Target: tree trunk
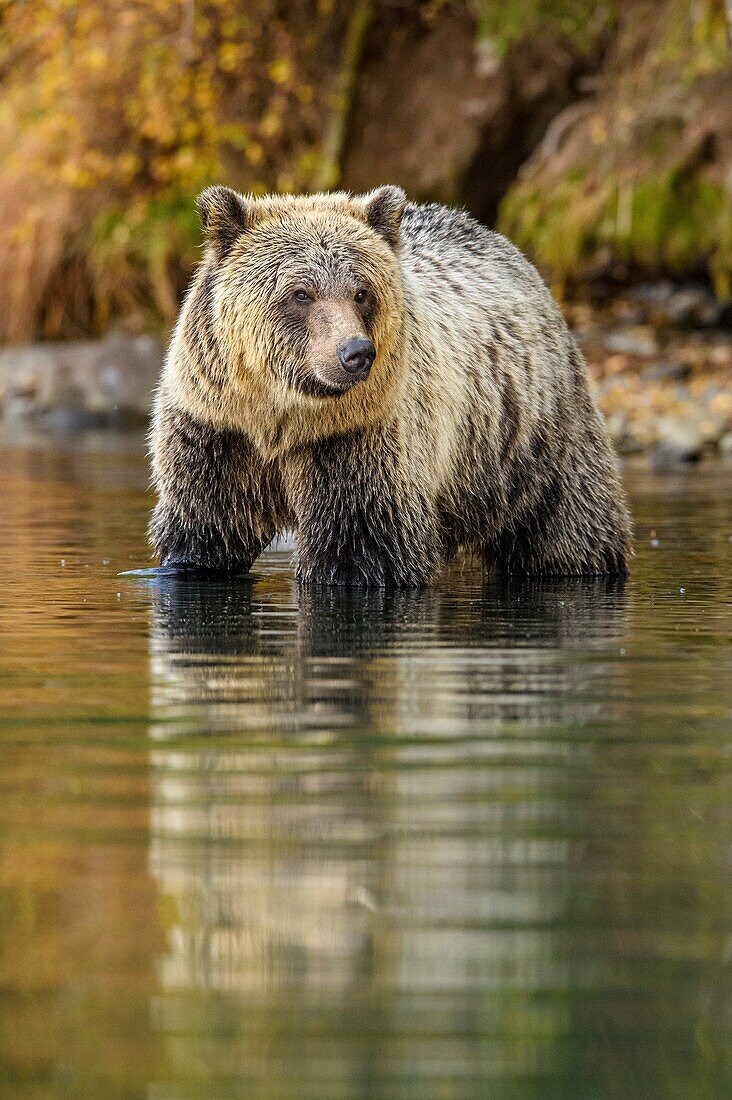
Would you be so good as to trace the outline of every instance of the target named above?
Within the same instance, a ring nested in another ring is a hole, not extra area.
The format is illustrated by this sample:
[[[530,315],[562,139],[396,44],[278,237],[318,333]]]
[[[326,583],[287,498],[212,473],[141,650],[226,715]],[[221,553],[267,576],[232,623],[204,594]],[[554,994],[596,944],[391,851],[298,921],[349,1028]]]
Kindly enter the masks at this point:
[[[342,62],[336,81],[332,101],[332,112],[327,124],[319,164],[314,174],[313,185],[315,191],[327,191],[336,186],[339,180],[344,139],[363,44],[372,14],[372,0],[359,0],[353,7],[345,35]]]

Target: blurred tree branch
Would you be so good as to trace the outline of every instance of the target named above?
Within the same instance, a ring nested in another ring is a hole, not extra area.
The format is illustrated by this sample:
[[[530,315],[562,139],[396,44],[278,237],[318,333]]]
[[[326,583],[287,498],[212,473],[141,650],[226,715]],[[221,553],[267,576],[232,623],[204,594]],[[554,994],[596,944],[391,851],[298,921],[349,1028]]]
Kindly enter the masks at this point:
[[[349,21],[343,49],[342,61],[332,99],[332,110],[327,124],[318,167],[313,182],[314,190],[327,191],[336,186],[339,178],[344,138],[364,40],[372,17],[372,0],[358,0],[354,7]]]

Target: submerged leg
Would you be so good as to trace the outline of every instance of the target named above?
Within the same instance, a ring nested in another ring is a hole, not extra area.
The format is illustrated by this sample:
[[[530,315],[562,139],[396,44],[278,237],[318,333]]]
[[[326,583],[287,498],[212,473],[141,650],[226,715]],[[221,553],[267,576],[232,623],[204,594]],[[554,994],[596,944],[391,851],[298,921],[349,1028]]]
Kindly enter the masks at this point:
[[[564,453],[533,503],[517,521],[508,525],[500,537],[498,545],[498,560],[507,573],[538,575],[625,575],[631,550],[631,524],[615,462],[599,420],[588,425],[588,437],[574,457],[571,451]]]
[[[381,432],[365,431],[326,439],[292,461],[288,477],[298,530],[298,578],[306,583],[384,587],[422,587],[431,581],[439,560],[439,536],[434,506],[418,485],[404,470],[397,442]]]
[[[150,526],[150,540],[164,565],[173,565],[204,571],[232,573],[248,571],[256,557],[275,535],[280,525],[284,507],[279,481],[272,467],[264,465],[245,436],[237,432],[219,430],[198,421],[183,411],[169,408],[158,411],[153,434],[153,479],[159,495]]]

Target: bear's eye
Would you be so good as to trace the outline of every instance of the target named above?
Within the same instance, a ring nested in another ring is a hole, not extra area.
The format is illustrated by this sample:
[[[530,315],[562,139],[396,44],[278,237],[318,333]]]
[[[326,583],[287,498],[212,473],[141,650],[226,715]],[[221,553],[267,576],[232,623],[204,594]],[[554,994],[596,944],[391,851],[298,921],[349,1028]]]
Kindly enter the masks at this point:
[[[360,305],[366,303],[369,297],[369,293],[367,289],[361,288],[356,292],[355,297],[355,301]]]
[[[293,297],[299,302],[303,303],[312,300],[311,296],[308,292],[303,289],[299,289],[294,292]]]

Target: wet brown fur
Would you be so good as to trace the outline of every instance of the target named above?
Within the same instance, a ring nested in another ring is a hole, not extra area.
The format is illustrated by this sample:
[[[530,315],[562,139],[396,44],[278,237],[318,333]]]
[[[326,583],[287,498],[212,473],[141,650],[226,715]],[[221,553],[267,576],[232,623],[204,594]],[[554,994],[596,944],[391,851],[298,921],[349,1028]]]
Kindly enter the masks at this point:
[[[151,435],[154,481],[159,494],[150,536],[164,563],[244,572],[273,535],[291,526],[298,531],[298,575],[306,582],[413,587],[431,582],[440,564],[463,546],[511,573],[550,575],[624,573],[629,552],[629,518],[606,430],[591,398],[584,361],[550,295],[532,265],[508,242],[460,212],[437,206],[411,206],[398,188],[387,187],[355,199],[343,194],[245,199],[224,188],[208,189],[199,203],[210,244],[182,309],[160,383]],[[339,375],[337,348],[343,339],[361,335],[373,341],[377,356],[368,378],[330,397],[328,387]],[[302,308],[292,296],[298,285],[313,293]],[[368,287],[368,302],[355,305],[355,287]]]

